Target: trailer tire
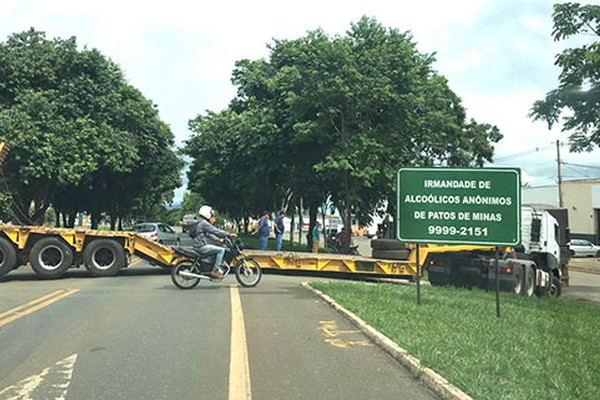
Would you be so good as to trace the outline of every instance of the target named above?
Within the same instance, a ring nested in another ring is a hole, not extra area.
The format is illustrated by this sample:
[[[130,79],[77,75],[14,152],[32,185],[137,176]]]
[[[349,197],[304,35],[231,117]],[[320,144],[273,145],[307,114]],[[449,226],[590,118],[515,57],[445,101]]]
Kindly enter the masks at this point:
[[[518,265],[516,266],[515,266],[513,278],[514,278],[514,283],[513,290],[515,294],[520,295],[524,294],[525,281],[525,274],[522,266]]]
[[[83,261],[86,268],[93,276],[115,276],[120,270],[126,266],[126,259],[125,252],[121,244],[114,240],[106,239],[96,239],[87,244],[83,251]]]
[[[29,260],[33,269],[41,278],[48,279],[60,278],[73,263],[73,249],[61,239],[57,237],[44,237],[37,241],[31,248]]]
[[[371,241],[371,248],[379,250],[402,250],[406,249],[406,245],[394,239],[376,239]]]
[[[524,266],[525,271],[524,278],[524,284],[523,295],[527,296],[528,297],[532,297],[535,293],[535,272],[532,266]]]
[[[15,248],[12,244],[8,239],[2,237],[0,240],[0,277],[4,276],[12,270],[16,266],[17,262],[17,252]]]
[[[433,273],[429,271],[428,274],[428,279],[431,285],[434,286],[445,286],[449,284],[449,279],[447,275],[442,273]]]
[[[391,260],[408,260],[410,255],[410,250],[405,249],[399,250],[390,250],[372,249],[372,258],[384,259]]]

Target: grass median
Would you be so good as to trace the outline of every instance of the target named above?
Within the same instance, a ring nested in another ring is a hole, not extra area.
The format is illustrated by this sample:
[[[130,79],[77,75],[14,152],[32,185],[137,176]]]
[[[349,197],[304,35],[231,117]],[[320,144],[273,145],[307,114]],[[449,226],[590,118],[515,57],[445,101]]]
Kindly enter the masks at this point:
[[[361,284],[337,282],[329,283],[320,282],[310,284],[327,294],[421,360],[422,364],[438,372],[456,386],[476,399],[600,399],[600,306],[562,299],[521,297],[508,293],[501,293],[501,318],[496,318],[495,293],[444,287],[422,287],[422,305],[416,305],[415,286]]]

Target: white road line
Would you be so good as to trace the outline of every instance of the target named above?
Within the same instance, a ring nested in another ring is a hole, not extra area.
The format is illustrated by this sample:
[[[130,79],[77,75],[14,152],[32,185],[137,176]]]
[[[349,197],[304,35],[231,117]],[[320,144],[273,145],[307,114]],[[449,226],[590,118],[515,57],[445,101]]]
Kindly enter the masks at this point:
[[[237,286],[230,286],[232,318],[231,333],[230,364],[229,393],[229,400],[251,400],[251,389],[246,337],[243,313],[239,292]]]
[[[74,354],[58,362],[53,366],[43,369],[39,374],[31,376],[20,381],[16,384],[0,391],[0,398],[8,400],[20,400],[45,399],[64,400],[71,382],[74,367],[78,354]]]

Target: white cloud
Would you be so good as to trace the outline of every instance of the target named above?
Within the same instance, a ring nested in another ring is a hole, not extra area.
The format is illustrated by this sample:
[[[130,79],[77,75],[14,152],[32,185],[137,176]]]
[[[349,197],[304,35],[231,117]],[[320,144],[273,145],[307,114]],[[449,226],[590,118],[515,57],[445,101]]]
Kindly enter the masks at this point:
[[[499,126],[506,138],[497,146],[499,158],[534,148],[567,137],[556,129],[548,131],[544,123],[531,121],[527,116],[532,103],[555,86],[558,70],[552,66],[554,54],[565,46],[554,43],[551,37],[551,2],[544,0],[488,0],[424,1],[354,0],[286,2],[272,0],[203,2],[178,0],[141,2],[122,0],[89,1],[73,0],[3,0],[0,4],[0,41],[12,33],[24,31],[32,26],[47,33],[50,38],[76,36],[80,45],[96,48],[122,66],[129,81],[159,106],[161,116],[172,128],[179,143],[188,138],[187,121],[207,109],[218,111],[225,108],[236,92],[229,79],[236,60],[266,58],[268,54],[267,44],[274,39],[293,39],[320,27],[329,35],[342,34],[364,15],[376,18],[384,26],[412,32],[421,52],[437,52],[435,68],[449,79],[450,85],[463,100],[471,118]],[[514,159],[531,173],[532,179],[548,175],[554,156],[540,153],[537,157]]]

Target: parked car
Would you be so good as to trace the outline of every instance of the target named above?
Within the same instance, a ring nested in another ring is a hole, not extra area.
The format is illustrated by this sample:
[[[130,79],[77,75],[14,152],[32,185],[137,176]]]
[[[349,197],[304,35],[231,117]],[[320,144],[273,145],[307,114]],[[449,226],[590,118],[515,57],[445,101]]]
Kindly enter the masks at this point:
[[[179,246],[180,240],[177,234],[169,225],[162,223],[141,223],[133,226],[133,231],[144,236],[148,237],[153,240],[159,243],[175,246]]]
[[[192,225],[199,221],[199,217],[195,215],[191,214],[187,214],[183,216],[181,224],[183,233],[187,232]]]
[[[596,245],[591,242],[587,240],[579,239],[572,239],[568,244],[570,253],[572,257],[600,257],[600,246]]]

